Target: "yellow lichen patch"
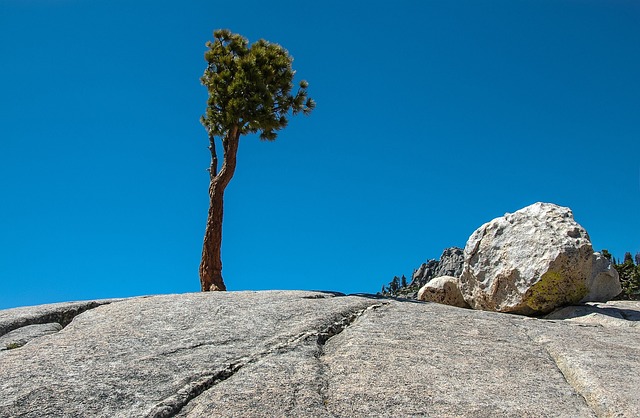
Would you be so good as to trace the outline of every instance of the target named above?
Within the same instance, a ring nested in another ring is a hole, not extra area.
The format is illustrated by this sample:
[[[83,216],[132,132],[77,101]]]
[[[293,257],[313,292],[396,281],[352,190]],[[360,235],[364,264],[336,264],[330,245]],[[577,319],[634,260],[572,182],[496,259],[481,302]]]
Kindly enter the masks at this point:
[[[526,304],[532,309],[540,313],[547,313],[559,306],[566,304],[578,303],[588,292],[585,282],[574,278],[565,277],[562,273],[555,271],[547,271],[529,290],[526,299]]]

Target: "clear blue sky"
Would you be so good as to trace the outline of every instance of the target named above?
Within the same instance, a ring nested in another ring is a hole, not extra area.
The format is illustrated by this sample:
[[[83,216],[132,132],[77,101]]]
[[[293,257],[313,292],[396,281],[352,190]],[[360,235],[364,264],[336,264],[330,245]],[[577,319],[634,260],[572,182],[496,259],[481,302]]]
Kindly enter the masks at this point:
[[[617,257],[640,251],[640,3],[635,0],[373,1],[264,1],[0,0],[0,308],[69,300],[199,291],[198,267],[208,203],[208,138],[198,119],[205,109],[206,91],[198,82],[204,68],[204,45],[216,28],[228,28],[254,41],[261,38],[283,45],[292,54],[299,79],[307,79],[318,107],[310,117],[295,117],[274,143],[260,142],[255,136],[241,139],[237,172],[226,192],[223,248],[224,278],[229,289],[323,289],[347,292],[376,292],[395,275],[410,275],[425,259],[438,257],[446,246],[463,246],[471,233],[484,222],[540,200],[571,207],[598,249],[607,248]]]

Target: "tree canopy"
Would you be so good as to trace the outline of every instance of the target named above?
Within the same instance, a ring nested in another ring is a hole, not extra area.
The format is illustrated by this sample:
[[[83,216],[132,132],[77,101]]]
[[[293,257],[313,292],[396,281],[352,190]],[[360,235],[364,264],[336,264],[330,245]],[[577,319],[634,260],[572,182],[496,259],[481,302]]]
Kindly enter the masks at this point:
[[[207,42],[205,56],[208,65],[201,79],[202,84],[207,87],[209,94],[206,113],[202,118],[202,123],[212,135],[223,137],[233,128],[237,128],[240,135],[259,132],[262,140],[276,140],[277,131],[287,126],[289,112],[309,114],[315,106],[314,102],[307,94],[308,83],[304,80],[300,82],[298,91],[292,95],[294,73],[292,66],[292,59],[287,51],[279,45],[262,40],[257,41],[249,47],[247,39],[228,30],[215,30],[214,41]]]

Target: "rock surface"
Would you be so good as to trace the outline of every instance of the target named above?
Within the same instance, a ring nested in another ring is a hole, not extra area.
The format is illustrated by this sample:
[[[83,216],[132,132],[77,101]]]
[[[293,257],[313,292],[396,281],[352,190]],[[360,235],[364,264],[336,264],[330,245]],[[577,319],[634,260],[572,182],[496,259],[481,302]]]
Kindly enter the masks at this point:
[[[537,203],[484,224],[471,235],[464,249],[464,270],[461,276],[461,290],[467,302],[475,309],[531,315],[547,313],[560,306],[577,303],[588,295],[587,279],[591,277],[593,250],[588,234],[574,219],[570,209],[547,203]]]
[[[440,276],[431,280],[420,289],[418,293],[417,299],[421,301],[433,302],[464,308],[470,308],[459,289],[459,279],[451,276]]]
[[[460,277],[463,270],[464,256],[463,249],[456,247],[451,247],[444,250],[439,260],[431,259],[424,263],[417,269],[413,271],[410,287],[421,288],[431,280],[437,277],[445,276]]]
[[[551,417],[640,416],[640,343],[640,328],[582,324],[571,320],[547,320],[457,308],[438,304],[316,292],[276,291],[268,292],[223,292],[160,296],[122,300],[90,309],[76,316],[62,331],[38,338],[19,348],[0,352],[0,417],[172,417],[228,416],[233,417],[433,416],[444,417]],[[595,306],[632,323],[640,318],[640,302]],[[8,315],[25,326],[24,316],[39,306]]]
[[[567,380],[585,399],[598,417],[640,417],[640,394],[637,390],[631,395],[631,387],[639,384],[636,367],[627,362],[640,361],[639,328],[635,326],[640,318],[640,304],[636,302],[629,303],[624,307],[614,302],[598,305],[610,316],[620,315],[626,318],[627,325],[615,324],[605,320],[588,324],[572,318],[575,324],[572,329],[579,328],[579,333],[572,335],[563,335],[563,328],[556,326],[560,322],[563,326],[568,322],[540,321],[526,332],[534,342],[543,346],[562,372]],[[625,364],[631,365],[635,371],[625,371],[620,368]]]
[[[9,332],[28,325],[52,323],[59,323],[64,327],[70,323],[76,316],[87,310],[106,304],[118,301],[123,299],[104,299],[92,301],[66,302],[28,307],[24,307],[2,310],[0,310],[0,337]]]
[[[592,255],[592,270],[587,282],[587,287],[590,291],[580,302],[598,301],[603,302],[614,298],[622,292],[622,289],[617,270],[613,267],[611,261],[604,257],[598,251]]]
[[[638,302],[630,301],[610,301],[605,303],[600,303],[590,302],[583,305],[563,307],[545,316],[546,319],[555,320],[559,319],[571,321],[579,323],[604,326],[609,327],[637,327],[640,322],[640,311],[637,310]]]
[[[28,342],[43,336],[55,333],[63,329],[59,323],[47,323],[45,324],[38,324],[28,325],[9,332],[7,334],[0,336],[0,351],[4,350],[17,348],[23,346]]]

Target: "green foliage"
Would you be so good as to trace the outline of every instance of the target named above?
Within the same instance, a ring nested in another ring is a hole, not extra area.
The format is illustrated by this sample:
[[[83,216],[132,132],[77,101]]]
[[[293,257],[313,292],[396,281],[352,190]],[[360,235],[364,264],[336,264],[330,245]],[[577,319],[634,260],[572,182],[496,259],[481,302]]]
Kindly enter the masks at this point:
[[[622,263],[619,263],[613,256],[612,258],[607,250],[603,250],[602,255],[612,260],[612,264],[618,273],[623,291],[618,298],[625,299],[640,300],[640,253],[636,254],[634,264],[634,259],[629,252],[625,253]]]
[[[296,93],[292,95],[294,73],[292,66],[293,58],[279,45],[260,40],[249,46],[247,39],[228,30],[215,30],[214,41],[208,41],[205,56],[208,65],[201,79],[202,84],[207,87],[209,94],[208,104],[205,115],[200,120],[212,136],[222,137],[233,128],[238,128],[241,135],[260,132],[261,140],[275,140],[277,136],[275,132],[287,126],[289,112],[309,114],[315,106],[314,102],[307,94],[308,83],[302,80]]]
[[[406,296],[406,294],[410,293],[417,290],[410,287],[407,282],[407,278],[403,275],[401,277],[395,276],[387,286],[383,285],[381,291],[377,294],[384,296]]]
[[[628,264],[633,264],[633,260],[630,252],[626,252],[624,256],[623,263],[623,264],[630,263]]]
[[[17,343],[18,342],[14,342],[6,345],[6,349],[9,350],[10,350],[22,347],[23,344]]]

